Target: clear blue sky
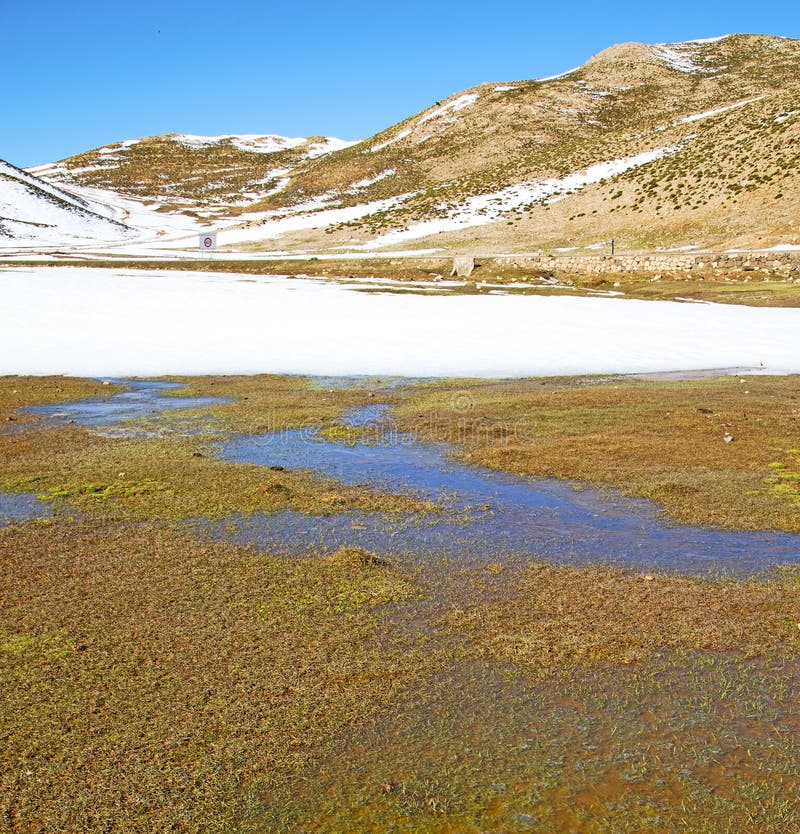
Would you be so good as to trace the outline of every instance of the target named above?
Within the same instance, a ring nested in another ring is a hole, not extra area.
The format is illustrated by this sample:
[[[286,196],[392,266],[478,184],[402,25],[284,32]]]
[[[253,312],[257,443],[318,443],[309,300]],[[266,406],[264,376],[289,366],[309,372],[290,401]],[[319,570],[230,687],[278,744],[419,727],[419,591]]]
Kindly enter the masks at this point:
[[[409,0],[394,3],[299,0],[257,2],[253,0],[134,0],[0,0],[0,158],[24,166],[51,161],[109,142],[159,133],[275,133],[294,136],[325,134],[350,139],[363,138],[459,90],[486,81],[501,81],[549,75],[572,68],[606,46],[625,41],[666,42],[746,31],[800,37],[800,13],[796,1],[678,0],[671,2],[541,2]]]

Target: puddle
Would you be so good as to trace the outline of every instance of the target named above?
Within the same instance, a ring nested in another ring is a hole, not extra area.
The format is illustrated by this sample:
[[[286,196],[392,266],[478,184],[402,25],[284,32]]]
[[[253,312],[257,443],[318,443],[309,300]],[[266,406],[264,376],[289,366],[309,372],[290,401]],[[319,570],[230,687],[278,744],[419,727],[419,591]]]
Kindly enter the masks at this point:
[[[186,386],[180,383],[163,381],[143,380],[109,379],[111,383],[127,385],[128,390],[107,398],[95,398],[53,405],[33,406],[22,410],[58,423],[69,423],[81,426],[107,426],[131,420],[151,418],[169,411],[203,408],[229,401],[221,398],[207,397],[184,397],[164,396],[164,392],[176,390]]]
[[[418,442],[412,435],[394,433],[388,430],[371,433],[369,442],[346,444],[326,440],[315,430],[286,431],[262,435],[234,435],[221,445],[221,458],[227,461],[308,470],[349,485],[364,484],[394,492],[413,492],[442,504],[442,516],[392,516],[382,513],[356,512],[318,518],[292,512],[232,518],[205,526],[210,532],[238,542],[265,546],[280,552],[301,554],[311,549],[331,550],[345,544],[363,546],[380,554],[419,557],[450,557],[480,562],[515,557],[563,563],[603,562],[636,569],[665,569],[691,573],[731,572],[740,574],[764,571],[774,565],[800,562],[800,536],[778,532],[739,532],[670,523],[649,501],[630,499],[609,490],[579,489],[563,481],[530,479],[462,464],[449,458],[448,445]],[[371,425],[385,417],[387,406],[376,405],[347,414],[343,422],[352,426]]]
[[[163,396],[164,392],[186,387],[180,383],[146,380],[108,379],[110,383],[127,385],[128,390],[107,398],[100,397],[59,404],[27,407],[19,410],[44,418],[46,423],[67,424],[97,428],[96,433],[102,436],[146,436],[177,432],[188,433],[201,430],[201,424],[192,418],[166,426],[160,422],[145,428],[140,426],[99,429],[134,420],[145,421],[167,412],[206,407],[229,401],[221,398]],[[48,518],[53,514],[50,506],[31,493],[12,493],[0,491],[0,527],[37,518]],[[43,427],[40,425],[23,423],[13,427],[11,431],[20,432]]]
[[[52,513],[50,506],[40,500],[33,493],[11,493],[0,491],[0,528],[14,523],[18,523],[30,520],[50,517]]]
[[[323,390],[372,389],[390,391],[413,385],[433,382],[442,378],[438,377],[380,377],[364,375],[352,375],[350,376],[318,376],[308,377],[314,387]]]

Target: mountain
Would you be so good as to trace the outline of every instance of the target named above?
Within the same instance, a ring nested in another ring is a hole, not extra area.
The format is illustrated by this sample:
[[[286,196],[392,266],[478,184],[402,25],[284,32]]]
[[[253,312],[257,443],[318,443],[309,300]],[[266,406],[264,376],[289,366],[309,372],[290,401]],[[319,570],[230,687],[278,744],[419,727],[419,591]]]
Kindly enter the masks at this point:
[[[113,213],[108,207],[96,204],[0,160],[0,243],[12,241],[29,245],[59,245],[104,241],[120,241],[132,235],[132,231],[113,217]]]
[[[622,250],[797,246],[800,197],[800,41],[764,35],[733,35],[716,39],[661,45],[623,44],[606,49],[580,67],[552,78],[487,84],[463,91],[358,143],[259,137],[153,137],[100,148],[35,172],[70,189],[96,188],[158,202],[158,210],[219,222],[221,245],[246,250],[376,251],[406,247],[489,252],[584,249],[589,251],[614,237]]]
[[[174,210],[192,214],[199,210],[207,212],[233,214],[282,190],[297,167],[354,144],[332,137],[292,138],[273,135],[240,135],[206,136],[171,134],[129,140],[94,149],[54,164],[40,166],[30,171],[51,181],[70,186],[87,186],[137,198],[157,199],[162,210]]]

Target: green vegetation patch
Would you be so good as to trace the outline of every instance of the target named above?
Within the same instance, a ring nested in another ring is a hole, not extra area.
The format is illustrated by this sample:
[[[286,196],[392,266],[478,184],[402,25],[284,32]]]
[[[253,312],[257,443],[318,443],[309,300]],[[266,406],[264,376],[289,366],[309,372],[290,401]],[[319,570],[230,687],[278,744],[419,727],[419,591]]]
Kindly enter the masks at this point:
[[[770,464],[771,474],[765,482],[773,486],[773,494],[787,499],[795,504],[800,505],[800,449],[792,449],[787,452],[788,458],[786,462],[774,462]]]

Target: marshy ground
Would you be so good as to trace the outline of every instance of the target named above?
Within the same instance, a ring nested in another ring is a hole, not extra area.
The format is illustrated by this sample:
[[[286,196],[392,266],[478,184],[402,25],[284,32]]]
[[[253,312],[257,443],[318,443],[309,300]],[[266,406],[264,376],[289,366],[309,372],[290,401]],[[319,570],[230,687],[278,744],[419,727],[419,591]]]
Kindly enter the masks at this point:
[[[800,409],[798,378],[745,376],[669,381],[613,377],[507,381],[327,381],[285,377],[178,378],[185,388],[159,391],[159,397],[199,397],[190,410],[144,410],[104,424],[101,411],[127,385],[62,378],[0,378],[0,493],[30,502],[31,512],[0,520],[0,748],[0,829],[11,831],[428,832],[787,832],[800,827],[800,715],[796,707],[800,672]],[[684,572],[617,565],[619,553],[602,551],[602,524],[590,560],[547,559],[509,550],[487,520],[500,512],[499,492],[486,495],[486,508],[458,504],[447,489],[426,491],[400,475],[394,450],[416,455],[449,448],[456,457],[448,472],[512,486],[554,477],[593,514],[638,513],[640,498],[657,502],[665,535],[689,525],[763,539],[735,570],[715,558]],[[476,544],[459,553],[426,535],[418,553],[411,535],[365,549],[364,525],[416,524],[425,531],[450,522],[455,506]],[[284,451],[254,463],[229,459],[229,443],[254,436],[285,437]],[[288,519],[284,540],[236,537],[243,520]],[[310,467],[297,438],[318,450],[335,444],[347,468]],[[381,482],[369,476],[375,460],[390,461],[395,478]],[[336,519],[337,538],[297,539],[301,529],[325,530]],[[768,559],[775,535],[787,546],[783,568]]]

